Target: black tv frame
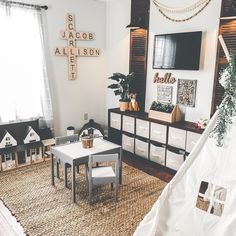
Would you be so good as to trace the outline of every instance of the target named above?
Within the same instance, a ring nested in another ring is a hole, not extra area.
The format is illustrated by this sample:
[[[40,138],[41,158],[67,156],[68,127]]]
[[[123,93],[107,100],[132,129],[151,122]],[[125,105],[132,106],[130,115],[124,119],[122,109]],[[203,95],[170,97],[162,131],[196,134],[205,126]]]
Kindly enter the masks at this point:
[[[188,32],[184,32],[172,33],[160,34],[154,35],[153,52],[153,59],[152,68],[155,69],[172,70],[191,70],[196,71],[200,69],[201,52],[202,40],[202,36],[203,32],[201,31],[192,31]],[[199,51],[198,54],[198,63],[196,64],[196,68],[177,68],[161,67],[155,67],[155,54],[156,46],[155,48],[156,42],[155,44],[157,36],[173,35],[188,34],[192,34],[190,33],[195,33],[200,35]]]

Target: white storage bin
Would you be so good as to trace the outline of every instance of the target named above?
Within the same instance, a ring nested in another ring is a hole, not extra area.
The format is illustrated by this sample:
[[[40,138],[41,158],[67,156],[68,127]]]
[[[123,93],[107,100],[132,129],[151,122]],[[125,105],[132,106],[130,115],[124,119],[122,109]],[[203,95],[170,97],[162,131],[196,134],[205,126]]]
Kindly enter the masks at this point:
[[[115,129],[121,130],[121,115],[116,113],[111,112],[110,115],[110,127],[114,128]]]
[[[169,127],[169,133],[168,140],[168,144],[174,147],[181,148],[181,149],[185,150],[186,136],[186,130],[179,129],[177,128]]]
[[[135,119],[132,117],[127,116],[123,115],[123,126],[122,130],[126,132],[134,134]]]
[[[140,140],[139,139],[135,139],[135,154],[137,155],[145,158],[148,159],[148,143]]]
[[[140,119],[136,119],[136,135],[147,138],[149,138],[149,121],[145,121]]]
[[[167,150],[166,161],[166,166],[177,171],[183,163],[184,161],[184,153],[182,154],[178,154],[169,150]]]
[[[165,166],[165,152],[166,148],[164,147],[154,146],[156,145],[151,144],[150,147],[150,160],[154,162],[158,163],[164,166]]]
[[[150,138],[151,140],[159,142],[165,144],[166,142],[167,126],[165,125],[158,124],[151,122],[151,131],[150,131],[151,133]]]
[[[132,153],[134,153],[134,139],[133,137],[129,137],[129,136],[123,134],[122,137],[122,149]]]
[[[186,151],[190,153],[197,142],[201,135],[201,134],[196,133],[188,131],[187,130],[187,134],[186,147]]]

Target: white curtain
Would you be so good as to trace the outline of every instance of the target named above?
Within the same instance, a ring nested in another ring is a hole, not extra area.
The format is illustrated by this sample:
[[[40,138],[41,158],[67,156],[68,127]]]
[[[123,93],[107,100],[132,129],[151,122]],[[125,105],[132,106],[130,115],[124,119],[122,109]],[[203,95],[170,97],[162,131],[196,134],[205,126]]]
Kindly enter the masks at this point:
[[[1,32],[0,43],[0,79],[1,83],[0,98],[0,123],[22,120],[39,118],[42,122],[39,123],[51,128],[52,128],[52,119],[53,121],[51,98],[49,89],[44,50],[42,22],[42,13],[40,8],[26,6],[7,3],[0,1],[0,28]]]
[[[165,68],[175,68],[176,47],[176,40],[173,38],[167,35],[168,36],[163,35],[165,36],[159,36],[156,38],[155,47],[155,61],[154,66],[158,68],[160,67]]]
[[[163,64],[164,68],[175,68],[176,51],[176,39],[175,39],[170,36],[166,36],[165,43],[165,50],[163,54]]]

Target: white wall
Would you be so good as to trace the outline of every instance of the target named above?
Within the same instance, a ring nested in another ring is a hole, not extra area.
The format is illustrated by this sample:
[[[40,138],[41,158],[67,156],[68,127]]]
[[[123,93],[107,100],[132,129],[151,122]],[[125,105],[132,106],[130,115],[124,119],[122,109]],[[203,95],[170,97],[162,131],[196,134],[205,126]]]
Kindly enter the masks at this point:
[[[195,108],[188,108],[181,107],[185,113],[185,120],[196,122],[200,118],[208,118],[210,114],[215,63],[217,40],[217,36],[219,21],[221,1],[219,0],[209,2],[211,3],[199,15],[188,21],[181,23],[176,23],[168,20],[161,15],[150,0],[150,30],[148,52],[147,79],[146,96],[146,105],[145,110],[147,113],[153,100],[156,100],[157,95],[156,86],[152,81],[155,73],[158,72],[163,75],[167,72],[171,72],[175,78],[198,80],[197,88],[196,103]],[[189,31],[204,31],[203,36],[201,52],[200,67],[200,71],[168,70],[152,70],[154,34],[159,34],[181,32],[187,32]],[[130,9],[130,1],[120,0],[115,0],[109,4],[108,11],[109,12],[107,20],[108,24],[108,34],[109,38],[108,42],[109,60],[108,69],[110,73],[118,71],[121,72],[128,72],[129,59],[128,52],[129,37],[121,27],[121,25],[125,25],[124,19],[129,23]],[[193,0],[169,0],[167,5],[181,7],[189,5],[195,1]],[[107,107],[118,107],[118,101],[114,100],[114,96],[111,91],[107,91]],[[176,102],[176,92],[177,82],[173,86],[173,103]],[[116,48],[111,48],[112,45],[116,45]]]
[[[97,2],[93,0],[62,0],[58,1],[52,0],[38,0],[36,1],[28,0],[21,1],[35,4],[48,5],[49,9],[45,13],[45,22],[47,57],[49,80],[51,90],[54,116],[55,131],[56,135],[62,135],[66,133],[66,127],[73,126],[79,128],[88,121],[84,121],[84,113],[88,113],[89,117],[95,119],[98,123],[105,124],[105,96],[105,80],[106,76],[105,72],[106,64],[106,2]],[[77,41],[77,47],[95,47],[101,49],[101,56],[97,58],[90,57],[86,58],[80,57],[77,60],[77,69],[78,76],[77,80],[71,81],[68,80],[68,68],[67,57],[54,55],[54,51],[55,47],[63,47],[67,46],[67,41],[60,39],[59,31],[64,30],[66,25],[65,18],[66,13],[70,13],[75,15],[75,25],[77,31],[90,31],[96,33],[96,39],[93,41]]]
[[[129,32],[131,31],[125,27],[130,23],[131,0],[115,0],[107,3],[107,56],[108,54],[107,61],[107,78],[116,72],[127,74],[129,73],[129,47],[130,37]],[[114,108],[119,106],[119,96],[115,96],[113,90],[109,89],[106,89],[106,108]],[[107,79],[106,86],[113,82]]]
[[[217,0],[218,1],[211,1],[209,5],[199,15],[188,21],[181,23],[172,22],[162,16],[151,1],[150,16],[150,26],[148,59],[147,76],[146,99],[146,105],[145,110],[148,111],[153,100],[156,100],[157,94],[157,85],[152,82],[155,73],[159,72],[160,76],[165,74],[167,72],[171,72],[176,79],[190,79],[197,80],[197,85],[196,104],[194,108],[186,107],[181,107],[185,113],[185,120],[196,122],[200,118],[209,118],[211,106],[215,64],[217,40],[221,1]],[[200,65],[200,71],[168,70],[160,70],[152,69],[154,35],[159,34],[182,32],[188,32],[191,31],[203,31]],[[190,4],[194,2],[193,0],[169,0],[167,5],[173,6],[177,6],[177,4],[182,7]],[[177,85],[177,81],[173,86],[173,103],[176,103]],[[183,15],[184,18],[187,15]]]
[[[112,90],[106,88],[110,81],[106,78],[115,72],[119,72],[127,74],[129,70],[129,29],[124,28],[130,23],[130,12],[131,0],[96,1],[94,0],[62,0],[58,1],[52,0],[24,0],[23,2],[50,6],[45,15],[45,22],[48,70],[49,74],[49,80],[52,96],[56,135],[60,135],[65,134],[66,127],[71,125],[80,128],[86,121],[84,119],[84,113],[88,113],[89,117],[102,124],[107,124],[107,108],[118,107],[119,98],[115,96]],[[151,4],[150,15],[150,29],[146,100],[146,110],[147,112],[152,101],[156,99],[156,86],[152,82],[153,76],[158,71],[152,69],[153,40],[155,34],[200,30],[205,32],[203,42],[200,71],[171,71],[176,78],[193,79],[198,79],[197,97],[196,108],[190,108],[186,109],[186,120],[195,121],[200,117],[208,117],[210,112],[216,49],[218,23],[220,11],[220,0],[211,1],[208,7],[199,15],[193,19],[184,23],[174,23],[167,20],[157,12],[150,0]],[[54,56],[54,48],[67,46],[66,41],[60,39],[59,32],[61,29],[65,29],[65,13],[71,13],[75,15],[75,24],[77,30],[94,32],[97,40],[90,42],[77,41],[77,47],[96,47],[101,48],[103,54],[98,58],[78,58],[78,79],[74,81],[68,81],[68,69],[67,58],[62,56]],[[194,1],[190,0],[169,0],[168,4],[177,4],[181,6]],[[176,88],[174,96],[176,98]],[[164,74],[163,70],[159,73]]]

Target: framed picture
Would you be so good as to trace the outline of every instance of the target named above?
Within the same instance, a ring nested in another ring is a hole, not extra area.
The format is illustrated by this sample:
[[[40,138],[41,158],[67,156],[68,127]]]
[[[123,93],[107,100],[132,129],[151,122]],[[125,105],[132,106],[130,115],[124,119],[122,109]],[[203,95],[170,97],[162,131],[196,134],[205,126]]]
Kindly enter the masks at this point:
[[[235,16],[236,14],[236,0],[230,0],[226,1],[223,5],[223,17]]]
[[[173,90],[172,86],[161,85],[157,85],[157,101],[163,103],[172,103],[172,90]]]
[[[197,80],[190,80],[182,79],[178,79],[177,96],[177,104],[181,104],[182,105],[191,107],[195,107],[196,93],[197,84]]]

